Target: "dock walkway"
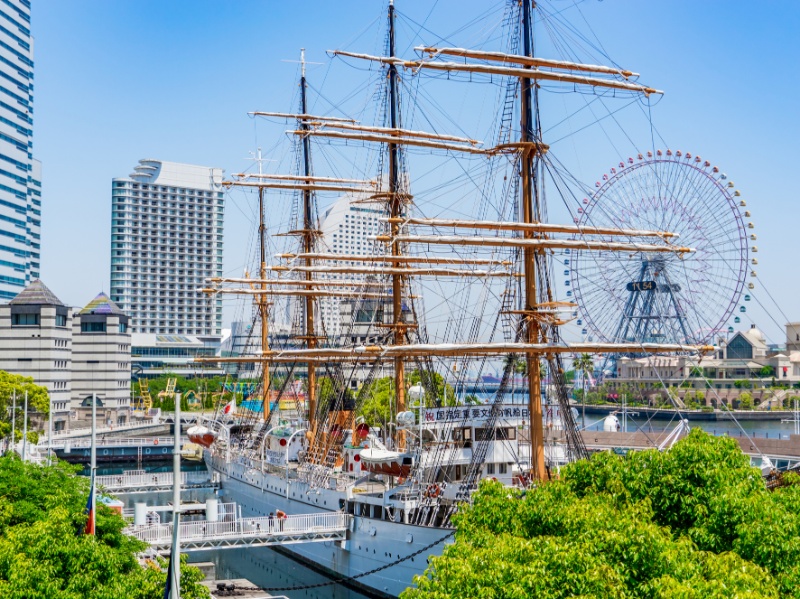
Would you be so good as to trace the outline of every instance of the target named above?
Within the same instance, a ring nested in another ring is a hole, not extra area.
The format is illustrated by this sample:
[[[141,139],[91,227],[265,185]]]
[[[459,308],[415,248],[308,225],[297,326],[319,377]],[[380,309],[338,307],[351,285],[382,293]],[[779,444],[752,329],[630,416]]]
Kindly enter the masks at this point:
[[[321,542],[345,540],[352,516],[338,512],[302,515],[291,515],[281,519],[265,517],[243,518],[215,521],[199,520],[180,523],[180,546],[182,552],[242,547],[284,545],[311,542]],[[131,526],[125,529],[125,533],[149,544],[152,549],[160,553],[167,553],[171,547],[173,525],[169,523],[138,526]]]

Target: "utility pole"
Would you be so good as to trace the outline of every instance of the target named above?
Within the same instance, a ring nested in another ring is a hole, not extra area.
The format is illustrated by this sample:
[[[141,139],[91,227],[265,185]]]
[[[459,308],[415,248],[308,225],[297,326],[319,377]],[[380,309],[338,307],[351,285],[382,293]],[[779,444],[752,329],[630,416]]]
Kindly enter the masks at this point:
[[[16,420],[16,390],[14,389],[12,393],[12,430],[11,443],[12,451],[15,444]]]
[[[96,491],[95,487],[96,471],[96,393],[92,393],[92,417],[90,467],[91,489],[91,494],[90,503],[91,501],[90,514],[91,521],[89,524],[92,535],[95,535],[96,517]]]
[[[175,410],[173,464],[173,543],[170,561],[171,590],[170,599],[180,599],[180,501],[181,479],[180,481],[181,465],[181,394],[175,393]]]

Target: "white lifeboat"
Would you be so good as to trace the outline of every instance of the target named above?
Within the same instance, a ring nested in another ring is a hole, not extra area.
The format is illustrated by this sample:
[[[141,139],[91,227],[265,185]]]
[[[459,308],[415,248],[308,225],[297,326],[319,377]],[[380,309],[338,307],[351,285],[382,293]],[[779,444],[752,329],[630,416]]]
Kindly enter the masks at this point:
[[[372,473],[401,477],[407,477],[409,474],[413,465],[413,458],[411,454],[378,448],[365,448],[358,454],[365,470]]]
[[[202,446],[208,448],[213,444],[217,437],[217,434],[205,426],[201,425],[194,425],[187,430],[187,436],[191,442]]]

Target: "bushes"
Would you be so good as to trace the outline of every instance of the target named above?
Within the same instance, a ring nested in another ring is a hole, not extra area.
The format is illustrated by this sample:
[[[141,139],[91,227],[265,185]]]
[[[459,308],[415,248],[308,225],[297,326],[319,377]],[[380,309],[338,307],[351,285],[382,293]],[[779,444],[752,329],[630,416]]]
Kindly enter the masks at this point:
[[[524,492],[484,480],[474,502],[457,516],[458,538],[440,557],[434,557],[426,574],[416,579],[417,587],[404,591],[403,599],[562,597],[703,598],[746,597],[752,599],[800,596],[800,485],[767,492],[758,470],[754,469],[733,439],[710,436],[697,428],[667,452],[649,451],[633,452],[624,457],[609,453],[597,453],[590,459],[563,468],[561,478]]]
[[[98,504],[96,538],[81,533],[86,521],[84,510],[88,494],[88,480],[74,476],[76,468],[63,463],[45,467],[24,463],[15,456],[0,457],[0,598],[11,599],[158,599],[162,598],[166,573],[154,566],[142,568],[135,557],[146,545],[122,533],[125,524],[121,517]],[[197,568],[187,567],[181,571],[182,597],[188,598],[209,597],[207,589],[198,584],[202,576]]]

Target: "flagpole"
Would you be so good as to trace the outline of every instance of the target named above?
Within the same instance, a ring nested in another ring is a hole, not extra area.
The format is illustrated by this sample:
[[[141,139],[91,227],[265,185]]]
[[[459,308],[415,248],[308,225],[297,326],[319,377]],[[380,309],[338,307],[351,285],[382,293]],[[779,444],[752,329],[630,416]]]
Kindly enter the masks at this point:
[[[90,518],[89,526],[92,535],[95,535],[96,513],[96,494],[95,487],[96,463],[96,394],[92,393],[92,417],[91,440],[91,457],[90,468],[91,488],[90,492],[91,494],[90,501],[91,501],[89,518]]]
[[[48,402],[49,402],[48,432],[48,465],[52,465],[52,444],[53,428],[52,417],[53,405],[52,398],[49,398]]]

